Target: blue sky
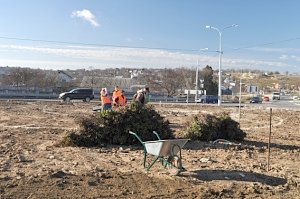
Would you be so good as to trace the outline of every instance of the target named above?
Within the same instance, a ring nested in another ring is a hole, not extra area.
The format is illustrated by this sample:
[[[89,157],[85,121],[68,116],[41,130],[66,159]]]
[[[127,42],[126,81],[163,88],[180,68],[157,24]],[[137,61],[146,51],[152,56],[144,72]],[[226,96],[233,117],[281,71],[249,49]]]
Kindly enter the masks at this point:
[[[200,68],[209,65],[218,70],[219,33],[215,30],[205,28],[206,24],[215,27],[222,31],[223,46],[222,69],[259,69],[267,71],[274,71],[295,73],[300,73],[300,28],[299,24],[300,14],[300,1],[296,0],[272,0],[172,0],[63,0],[25,0],[0,0],[0,66],[16,66],[47,69],[64,69],[126,67],[146,68],[195,67],[198,59]],[[237,23],[238,27],[222,29]],[[208,47],[208,51],[199,50]]]

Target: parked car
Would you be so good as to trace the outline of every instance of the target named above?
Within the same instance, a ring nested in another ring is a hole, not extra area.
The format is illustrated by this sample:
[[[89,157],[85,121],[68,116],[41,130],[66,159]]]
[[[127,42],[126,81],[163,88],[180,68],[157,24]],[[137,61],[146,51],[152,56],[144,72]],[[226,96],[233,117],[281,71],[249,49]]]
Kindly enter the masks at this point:
[[[295,100],[300,100],[300,97],[298,96],[293,96],[292,99]]]
[[[201,97],[195,100],[196,103],[200,102],[201,103],[214,103],[212,104],[218,103],[218,96],[210,95],[202,95]]]
[[[269,97],[268,96],[264,96],[263,99],[263,101],[267,102],[270,101]]]
[[[262,99],[259,97],[254,97],[250,98],[250,103],[262,103]]]
[[[86,101],[84,102],[88,102],[93,99],[94,99],[94,93],[93,89],[89,88],[77,88],[70,91],[61,93],[58,97],[64,101],[68,102],[74,99],[81,100]]]
[[[275,99],[280,100],[280,92],[273,92],[273,96],[272,99],[275,100]]]

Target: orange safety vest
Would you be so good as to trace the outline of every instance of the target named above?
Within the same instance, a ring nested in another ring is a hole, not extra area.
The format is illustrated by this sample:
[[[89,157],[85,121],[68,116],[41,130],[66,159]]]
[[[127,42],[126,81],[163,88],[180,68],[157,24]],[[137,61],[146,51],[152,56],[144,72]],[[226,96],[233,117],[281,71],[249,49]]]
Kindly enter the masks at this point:
[[[115,90],[113,93],[112,99],[113,101],[114,106],[115,105],[119,105],[118,101],[117,103],[119,97],[121,96],[122,92],[121,90]]]
[[[113,92],[113,99],[115,99],[122,94],[122,91],[120,90],[116,90],[114,91]]]
[[[101,96],[102,105],[103,104],[111,104],[111,100],[110,96],[106,95],[108,96]]]
[[[121,95],[120,97],[119,95],[119,99],[118,104],[121,106],[125,106],[127,102],[127,98],[123,95]]]

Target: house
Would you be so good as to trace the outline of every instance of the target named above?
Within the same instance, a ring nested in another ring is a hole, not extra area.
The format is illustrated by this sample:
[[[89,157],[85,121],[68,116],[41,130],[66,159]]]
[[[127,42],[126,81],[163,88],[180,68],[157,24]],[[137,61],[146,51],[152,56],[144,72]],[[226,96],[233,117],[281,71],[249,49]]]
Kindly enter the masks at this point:
[[[0,76],[4,76],[8,74],[9,74],[9,72],[10,68],[8,67],[0,67]]]
[[[9,75],[9,72],[10,68],[8,67],[0,67],[0,85],[4,84],[3,83],[2,81],[3,81],[5,77]]]
[[[106,88],[110,91],[112,92],[114,90],[115,86],[119,86],[120,87],[124,90],[127,91],[131,90],[132,86],[137,84],[137,81],[134,79],[128,78],[110,77],[98,77],[84,76],[82,81],[80,85],[82,87],[91,87],[100,89],[105,87]]]
[[[64,71],[58,70],[58,76],[59,80],[61,80],[63,82],[71,82],[73,79],[73,77],[69,75],[65,72]]]

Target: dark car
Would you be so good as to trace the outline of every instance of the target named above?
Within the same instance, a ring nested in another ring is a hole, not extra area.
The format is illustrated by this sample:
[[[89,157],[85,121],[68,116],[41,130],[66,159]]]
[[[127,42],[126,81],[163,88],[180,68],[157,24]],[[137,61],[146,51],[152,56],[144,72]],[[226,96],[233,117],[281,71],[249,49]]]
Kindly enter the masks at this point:
[[[250,98],[250,103],[262,103],[262,99],[259,97],[254,97]]]
[[[196,102],[205,103],[214,103],[212,104],[218,103],[218,96],[210,95],[202,95],[200,98],[196,99]]]
[[[94,99],[94,93],[93,89],[89,88],[77,88],[70,91],[62,93],[58,97],[64,101],[70,102],[68,101],[73,100],[75,99],[78,100],[82,100],[86,102],[88,102],[93,99]]]

